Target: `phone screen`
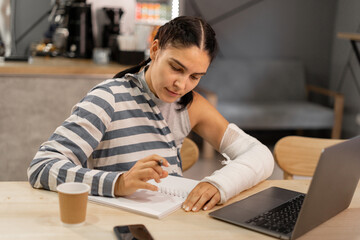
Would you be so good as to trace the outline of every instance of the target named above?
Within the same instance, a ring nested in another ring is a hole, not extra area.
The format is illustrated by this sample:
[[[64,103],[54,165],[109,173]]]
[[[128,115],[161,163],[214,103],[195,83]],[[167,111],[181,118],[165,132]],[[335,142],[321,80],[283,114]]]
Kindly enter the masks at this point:
[[[143,224],[136,224],[132,225],[116,226],[115,225],[114,230],[115,234],[119,240],[126,240],[130,239],[135,240],[153,240],[153,238],[147,229]]]

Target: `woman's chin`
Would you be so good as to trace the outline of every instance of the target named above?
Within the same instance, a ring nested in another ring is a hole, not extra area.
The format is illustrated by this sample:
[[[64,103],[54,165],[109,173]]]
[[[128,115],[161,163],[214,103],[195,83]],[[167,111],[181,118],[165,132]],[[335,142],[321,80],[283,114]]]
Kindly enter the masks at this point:
[[[161,96],[158,98],[164,102],[168,103],[172,103],[178,100],[180,97],[179,95],[175,96]]]

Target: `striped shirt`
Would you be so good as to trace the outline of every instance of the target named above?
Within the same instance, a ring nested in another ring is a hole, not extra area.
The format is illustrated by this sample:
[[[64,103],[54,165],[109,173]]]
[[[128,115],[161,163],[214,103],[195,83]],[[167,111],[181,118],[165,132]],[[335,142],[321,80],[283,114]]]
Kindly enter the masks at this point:
[[[149,90],[144,79],[144,70],[136,74],[127,74],[124,78],[107,80],[94,87],[79,103],[75,105],[69,118],[60,126],[55,131],[49,139],[41,145],[28,169],[28,180],[34,188],[42,188],[55,191],[58,184],[65,182],[84,182],[91,186],[91,195],[114,196],[114,184],[122,172],[127,171],[140,159],[153,154],[157,154],[167,159],[171,166],[166,169],[171,175],[182,175],[182,170],[180,154],[180,150],[184,137],[191,131],[186,109],[179,113],[183,122],[186,122],[185,127],[180,127],[180,131],[172,124],[170,128],[162,112],[174,113],[174,107],[178,104],[161,104],[160,99],[155,99]],[[182,125],[178,121],[175,125]],[[161,105],[161,110],[157,105]],[[176,132],[176,136],[171,132]]]

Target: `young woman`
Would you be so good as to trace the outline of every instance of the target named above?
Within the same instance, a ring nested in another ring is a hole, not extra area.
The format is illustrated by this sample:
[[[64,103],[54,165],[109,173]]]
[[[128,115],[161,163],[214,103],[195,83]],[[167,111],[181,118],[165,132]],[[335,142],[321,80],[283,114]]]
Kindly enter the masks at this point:
[[[195,211],[211,209],[216,204],[223,203],[235,195],[269,177],[273,169],[273,160],[271,152],[257,140],[246,134],[235,125],[229,123],[210,103],[194,90],[215,56],[217,48],[215,34],[211,27],[201,19],[193,17],[178,17],[160,27],[150,47],[150,58],[138,66],[117,74],[114,78],[95,86],[82,101],[75,105],[71,115],[40,148],[28,169],[28,177],[32,187],[48,189],[55,191],[58,184],[72,181],[85,182],[91,186],[91,194],[106,196],[126,196],[140,189],[156,190],[156,187],[146,181],[153,179],[158,182],[169,174],[182,175],[180,152],[183,140],[192,130],[211,143],[214,148],[229,158],[225,166],[200,182],[189,195],[182,207],[187,211]],[[162,161],[163,167],[158,164]]]

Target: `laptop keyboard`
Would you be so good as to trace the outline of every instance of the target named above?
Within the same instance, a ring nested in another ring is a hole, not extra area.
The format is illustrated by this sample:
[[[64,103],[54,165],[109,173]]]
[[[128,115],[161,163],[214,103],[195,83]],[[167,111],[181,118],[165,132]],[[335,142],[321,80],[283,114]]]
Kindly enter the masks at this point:
[[[304,199],[306,195],[300,195],[295,198],[271,210],[253,218],[247,221],[248,224],[264,228],[285,234],[287,234],[293,231],[296,221]]]

